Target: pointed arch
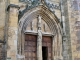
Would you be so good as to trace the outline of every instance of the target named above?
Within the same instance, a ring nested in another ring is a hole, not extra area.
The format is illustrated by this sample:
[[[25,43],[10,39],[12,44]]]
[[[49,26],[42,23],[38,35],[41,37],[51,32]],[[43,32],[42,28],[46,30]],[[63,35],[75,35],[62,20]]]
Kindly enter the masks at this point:
[[[47,23],[50,28],[53,34],[54,32],[53,31],[57,32],[55,31],[57,31],[56,28],[56,27],[59,22],[59,21],[55,14],[54,14],[49,10],[47,9],[49,8],[42,6],[44,5],[40,5],[40,6],[35,7],[27,11],[19,21],[19,26],[23,32],[24,30],[25,32],[25,28],[26,28],[28,23],[32,20],[39,15],[41,15],[43,20]],[[30,17],[31,17],[31,18],[30,19]]]
[[[23,52],[24,48],[24,40],[23,42],[24,38],[24,33],[29,22],[30,23],[36,16],[36,19],[38,15],[42,16],[42,18],[46,23],[49,27],[51,31],[52,35],[56,36],[55,40],[54,38],[54,43],[56,39],[57,43],[58,42],[60,43],[56,46],[60,47],[62,47],[61,43],[62,43],[61,39],[62,41],[62,35],[61,37],[62,30],[59,28],[61,28],[60,23],[58,19],[55,14],[54,14],[46,7],[42,5],[38,5],[40,6],[37,6],[25,12],[25,13],[19,21],[19,25],[18,30],[19,31],[18,34],[19,38],[18,39],[18,48],[19,54],[25,55],[24,54],[24,50]],[[59,49],[57,49],[57,54],[57,56],[60,51],[58,51]],[[61,51],[60,56],[62,56],[62,49]],[[54,44],[56,44],[55,42]],[[63,48],[59,48],[61,49]]]

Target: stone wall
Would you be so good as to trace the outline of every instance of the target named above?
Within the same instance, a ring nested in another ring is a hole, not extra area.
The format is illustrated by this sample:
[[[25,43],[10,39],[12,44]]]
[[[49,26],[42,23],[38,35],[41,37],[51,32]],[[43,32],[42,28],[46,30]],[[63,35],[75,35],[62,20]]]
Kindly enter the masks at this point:
[[[66,28],[66,34],[67,38],[68,42],[67,40],[68,46],[67,45],[68,49],[68,53],[70,58],[68,59],[70,60],[80,60],[80,42],[79,44],[80,37],[79,39],[80,35],[80,34],[79,30],[80,32],[79,25],[80,27],[79,20],[80,22],[79,18],[80,19],[79,15],[80,17],[80,12],[79,5],[80,1],[78,0],[72,0],[68,1],[70,0],[66,0],[63,2],[68,2],[64,4],[65,8],[64,6],[65,14],[65,18],[66,16],[65,21],[66,26],[67,30]],[[67,8],[67,9],[66,10],[66,8]],[[67,11],[67,12],[66,13],[66,11]],[[71,59],[71,58],[72,58],[73,59]]]
[[[5,9],[6,9],[5,4],[5,0],[0,0],[0,40],[4,40],[4,36],[5,24],[6,17],[4,16],[6,16]]]
[[[65,39],[64,43],[65,41],[66,51],[62,52],[64,53],[63,56],[64,54],[64,59],[62,60],[80,60],[80,1],[78,0],[63,0],[63,3],[62,4],[64,8],[64,14],[63,14],[65,17],[65,29],[66,33],[65,31],[66,37],[66,41]],[[5,31],[6,29],[5,24],[6,20],[8,23],[7,22],[8,26],[8,32],[7,39],[8,37],[7,45],[8,43],[7,50],[7,58],[11,58],[11,60],[16,60],[17,48],[17,42],[18,38],[17,40],[18,36],[17,34],[18,32],[18,9],[14,7],[10,7],[9,12],[8,10],[9,14],[8,12],[9,16],[9,19],[8,17],[9,21],[7,20],[6,16],[7,11],[6,10],[6,2],[7,4],[6,0],[0,0],[0,40],[4,40],[6,32]],[[21,6],[22,9],[25,9],[25,5],[24,7],[25,4],[20,2],[20,4],[18,0],[10,0],[9,3],[9,4],[13,4]],[[61,19],[60,12],[61,14],[60,10],[56,9],[54,9],[55,11],[55,13],[59,19]],[[59,0],[53,0],[51,1],[59,2]]]
[[[70,12],[69,10],[69,14],[70,22],[69,20],[70,24],[70,32],[71,36],[70,34],[71,38],[71,43],[72,47],[71,45],[72,51],[72,60],[80,60],[80,41],[79,43],[80,39],[80,0],[72,0],[71,3],[71,8],[70,7],[70,6],[69,4],[69,9],[71,9],[71,10]],[[73,32],[74,32],[74,33],[73,34]]]

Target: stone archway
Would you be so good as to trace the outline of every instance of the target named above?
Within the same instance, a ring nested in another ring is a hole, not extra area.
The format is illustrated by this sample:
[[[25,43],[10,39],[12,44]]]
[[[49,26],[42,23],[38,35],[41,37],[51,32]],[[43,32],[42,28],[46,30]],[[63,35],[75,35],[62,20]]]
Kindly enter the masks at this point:
[[[22,55],[24,55],[24,42],[25,38],[24,37],[25,35],[24,34],[26,30],[26,28],[27,28],[29,23],[34,19],[38,17],[38,20],[42,20],[41,19],[46,23],[50,30],[51,34],[50,34],[52,37],[52,58],[50,59],[55,60],[59,58],[61,59],[62,57],[62,40],[61,31],[60,27],[61,29],[60,24],[58,20],[55,15],[56,14],[51,13],[47,8],[41,5],[39,6],[38,6],[27,11],[19,21],[19,27],[18,31],[19,29],[18,36],[18,53]],[[42,51],[40,51],[40,48],[42,50],[42,45],[40,40],[42,40],[41,26],[39,25],[38,25],[37,29],[38,28],[37,32],[37,36],[38,40],[37,38],[37,44],[41,44],[39,46],[41,47],[37,47],[37,60],[42,60]],[[41,18],[39,17],[38,16],[38,15],[42,17]],[[37,23],[40,24],[42,23],[40,22]],[[31,33],[34,34],[34,33],[35,32]],[[41,55],[39,55],[40,52]]]

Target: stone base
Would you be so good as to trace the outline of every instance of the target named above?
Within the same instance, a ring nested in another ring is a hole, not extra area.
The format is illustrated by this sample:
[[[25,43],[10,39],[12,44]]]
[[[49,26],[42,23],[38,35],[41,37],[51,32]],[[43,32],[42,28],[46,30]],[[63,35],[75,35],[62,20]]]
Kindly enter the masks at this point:
[[[55,55],[54,60],[63,60],[63,57],[61,56],[56,56]]]

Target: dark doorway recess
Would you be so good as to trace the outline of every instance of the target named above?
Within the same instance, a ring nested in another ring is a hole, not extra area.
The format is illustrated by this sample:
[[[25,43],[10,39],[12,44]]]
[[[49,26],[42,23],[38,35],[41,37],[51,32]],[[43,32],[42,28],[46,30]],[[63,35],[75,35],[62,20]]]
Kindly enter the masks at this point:
[[[48,47],[43,46],[42,49],[42,54],[43,60],[48,60]]]

